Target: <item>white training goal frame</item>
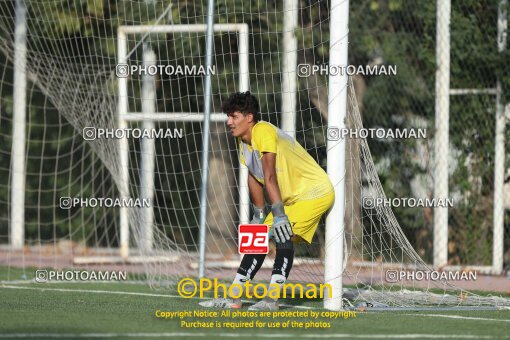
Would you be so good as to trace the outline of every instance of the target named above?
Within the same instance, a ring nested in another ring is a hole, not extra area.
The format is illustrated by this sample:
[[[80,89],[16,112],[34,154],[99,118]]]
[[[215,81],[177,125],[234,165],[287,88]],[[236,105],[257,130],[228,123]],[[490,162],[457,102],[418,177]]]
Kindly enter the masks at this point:
[[[120,77],[118,81],[118,128],[127,128],[130,122],[142,121],[201,122],[206,117],[204,113],[186,112],[130,112],[128,104],[128,77]],[[118,55],[118,64],[128,64],[129,55],[134,51],[128,52],[128,44],[127,35],[144,34],[142,40],[150,34],[165,33],[173,33],[206,32],[207,24],[184,24],[182,25],[151,25],[119,26],[117,39]],[[238,32],[239,58],[239,92],[249,91],[248,38],[248,24],[238,24],[213,24],[213,33],[232,32]],[[121,177],[119,192],[121,199],[129,198],[129,144],[127,138],[121,138],[119,142]],[[249,193],[247,184],[248,170],[245,166],[240,166],[239,172],[240,184],[239,191],[240,222],[246,224],[249,220]],[[120,256],[126,260],[129,256],[129,241],[130,235],[128,213],[128,207],[120,207]],[[144,225],[141,229],[149,239],[143,241],[147,244],[151,244],[152,226],[152,219],[144,219]],[[209,121],[221,122],[227,119],[223,113],[211,113]],[[140,171],[144,177],[144,183],[153,183],[153,172],[147,171]],[[147,207],[147,216],[153,216],[152,207]],[[206,209],[205,205],[200,209]]]

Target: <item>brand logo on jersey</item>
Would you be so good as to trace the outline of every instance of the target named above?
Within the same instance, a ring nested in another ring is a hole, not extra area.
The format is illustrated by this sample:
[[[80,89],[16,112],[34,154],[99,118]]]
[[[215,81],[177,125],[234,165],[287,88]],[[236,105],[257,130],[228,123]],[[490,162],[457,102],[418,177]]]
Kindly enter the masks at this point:
[[[268,226],[261,224],[240,224],[238,230],[238,248],[240,254],[267,254],[269,251],[269,247]]]
[[[286,281],[282,280],[276,280],[276,283],[281,284],[282,284]]]

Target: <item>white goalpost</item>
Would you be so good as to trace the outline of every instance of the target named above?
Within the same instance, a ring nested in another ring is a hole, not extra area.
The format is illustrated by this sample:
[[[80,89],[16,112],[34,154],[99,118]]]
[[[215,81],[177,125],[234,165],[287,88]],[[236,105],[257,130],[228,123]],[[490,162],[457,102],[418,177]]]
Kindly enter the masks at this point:
[[[26,8],[22,1],[18,0],[16,4],[15,54],[14,58],[18,61],[15,65],[14,75],[13,94],[15,100],[13,110],[13,124],[12,159],[12,179],[11,194],[12,204],[10,225],[11,227],[11,245],[13,249],[22,249],[25,239],[25,217],[24,213],[25,197],[25,184],[26,166],[25,162],[26,122],[26,87],[27,83],[26,70],[27,65]]]
[[[346,139],[328,140],[327,172],[335,188],[335,201],[326,221],[325,248],[325,283],[330,284],[332,288],[331,297],[327,296],[324,300],[325,309],[338,310],[342,309],[342,275],[344,268],[343,258],[344,254],[344,235],[345,199],[346,159],[345,155],[346,149]],[[331,1],[331,26],[336,28],[330,31],[330,55],[329,64],[347,68],[348,62],[349,0]],[[347,75],[329,75],[328,127],[342,129],[346,128],[347,106]]]

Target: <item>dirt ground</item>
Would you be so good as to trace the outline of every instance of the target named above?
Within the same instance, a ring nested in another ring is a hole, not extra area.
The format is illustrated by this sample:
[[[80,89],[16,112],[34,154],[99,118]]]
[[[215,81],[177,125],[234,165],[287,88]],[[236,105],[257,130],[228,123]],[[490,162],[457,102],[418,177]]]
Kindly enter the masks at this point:
[[[46,246],[47,247],[27,247],[22,251],[13,252],[8,249],[0,249],[0,266],[20,268],[53,269],[76,269],[102,271],[124,271],[134,274],[146,274],[151,281],[159,281],[172,277],[196,277],[198,270],[198,257],[197,253],[183,254],[155,254],[151,257],[142,257],[134,254],[126,260],[117,255],[117,249],[87,249],[83,248]],[[447,283],[427,280],[412,280],[393,282],[388,282],[385,277],[386,270],[381,267],[364,268],[351,265],[346,266],[343,276],[344,285],[386,285],[416,288],[438,288],[443,289],[461,288],[469,291],[473,290],[498,292],[510,294],[510,275],[483,275],[476,272],[476,279],[451,281]],[[296,258],[289,279],[296,282],[319,283],[324,283],[324,267],[323,262]],[[240,258],[225,259],[211,257],[206,260],[206,277],[230,280],[235,274]],[[257,276],[257,281],[269,280],[271,274],[273,259],[269,255]],[[18,277],[9,277],[9,280],[18,280]]]

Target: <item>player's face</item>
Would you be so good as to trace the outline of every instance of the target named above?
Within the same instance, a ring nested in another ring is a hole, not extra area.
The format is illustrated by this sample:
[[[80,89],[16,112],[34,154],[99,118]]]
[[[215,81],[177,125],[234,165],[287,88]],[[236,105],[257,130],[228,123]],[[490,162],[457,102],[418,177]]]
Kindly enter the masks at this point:
[[[246,135],[249,130],[251,126],[250,124],[252,120],[252,114],[245,115],[241,112],[234,112],[228,116],[227,125],[230,129],[230,133],[235,137],[242,137]]]

